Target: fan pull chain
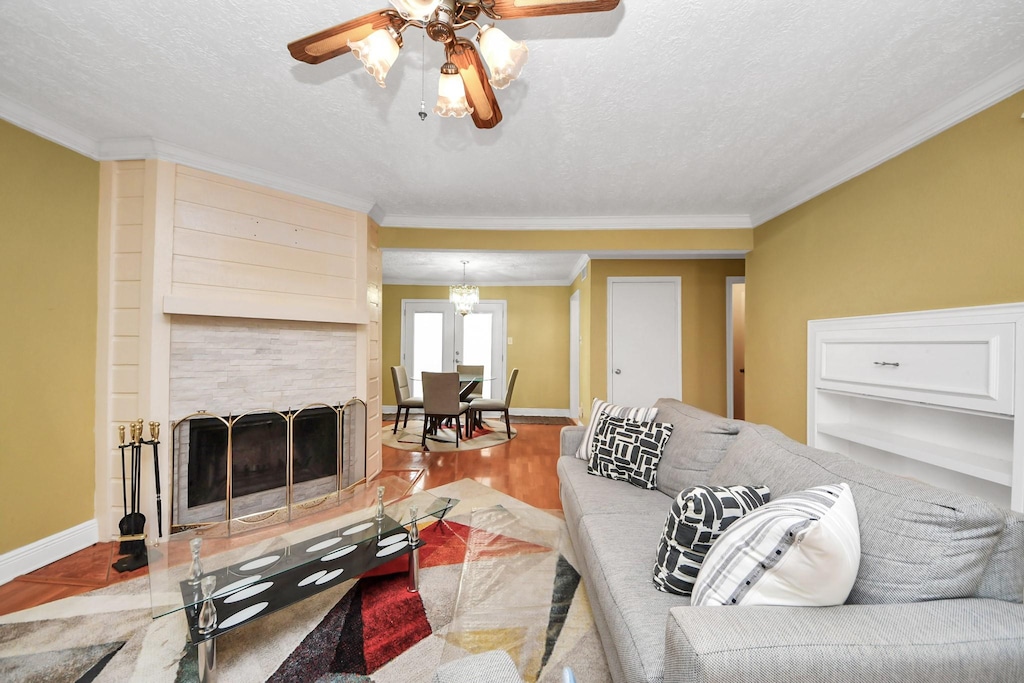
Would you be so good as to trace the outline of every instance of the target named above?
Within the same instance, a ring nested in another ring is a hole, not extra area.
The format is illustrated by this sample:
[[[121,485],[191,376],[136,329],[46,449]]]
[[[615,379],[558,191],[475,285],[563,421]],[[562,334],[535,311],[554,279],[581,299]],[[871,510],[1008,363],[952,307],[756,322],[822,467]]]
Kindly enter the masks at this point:
[[[425,121],[428,115],[426,110],[425,99],[425,66],[426,62],[425,43],[425,32],[421,34],[422,57],[421,72],[421,102],[419,114],[421,121]]]

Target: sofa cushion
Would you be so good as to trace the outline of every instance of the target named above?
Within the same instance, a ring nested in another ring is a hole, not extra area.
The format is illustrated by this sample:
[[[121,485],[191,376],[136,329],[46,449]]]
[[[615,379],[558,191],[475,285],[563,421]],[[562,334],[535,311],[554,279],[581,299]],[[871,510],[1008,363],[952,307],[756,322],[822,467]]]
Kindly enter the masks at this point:
[[[695,486],[682,490],[672,503],[659,544],[653,579],[655,586],[662,591],[682,595],[691,595],[696,578],[706,555],[721,534],[746,513],[768,502],[771,493],[767,487],[738,485],[726,487]]]
[[[589,460],[595,431],[600,417],[605,413],[615,417],[623,417],[641,421],[653,421],[657,415],[657,409],[653,407],[632,407],[616,405],[594,398],[589,421],[582,441],[576,453],[576,457],[582,460]]]
[[[658,466],[658,489],[673,498],[683,489],[691,486],[713,484],[708,475],[721,459],[741,428],[741,422],[727,419],[685,404],[676,399],[658,399],[654,406],[658,412],[658,421],[674,424],[673,434],[667,443]]]
[[[689,605],[689,598],[656,591],[651,584],[649,574],[662,528],[662,519],[634,513],[615,514],[587,514],[580,520],[578,535],[580,545],[577,549],[589,570],[585,576],[588,599],[595,604],[594,613],[603,615],[608,634],[614,643],[603,642],[606,649],[614,647],[625,681],[663,681],[666,620],[671,607]],[[661,495],[646,491],[647,498]],[[627,488],[619,482],[617,488]]]
[[[848,484],[817,487],[784,496],[751,512],[724,532],[708,553],[694,586],[692,604],[713,606],[732,605],[814,606],[818,607],[844,604],[856,579],[860,556],[857,510]]]
[[[759,481],[771,487],[774,498],[787,493],[839,481],[848,483],[857,502],[861,542],[861,561],[857,580],[847,602],[853,604],[902,603],[973,596],[978,590],[986,564],[995,549],[1004,526],[1003,513],[993,505],[978,498],[947,491],[876,470],[837,453],[829,453],[798,443],[766,425],[748,425],[740,432],[711,476],[714,482]]]
[[[624,418],[615,417],[603,412],[598,421],[587,472],[615,480],[625,481],[640,488],[655,489],[657,469],[664,447],[674,428],[671,424],[652,422],[641,422]]]
[[[653,516],[661,526],[672,500],[659,492],[642,489],[625,483],[591,475],[587,470],[587,462],[562,456],[557,462],[560,493],[567,520],[575,519],[585,514],[631,513]],[[653,554],[657,544],[656,539],[651,550]]]

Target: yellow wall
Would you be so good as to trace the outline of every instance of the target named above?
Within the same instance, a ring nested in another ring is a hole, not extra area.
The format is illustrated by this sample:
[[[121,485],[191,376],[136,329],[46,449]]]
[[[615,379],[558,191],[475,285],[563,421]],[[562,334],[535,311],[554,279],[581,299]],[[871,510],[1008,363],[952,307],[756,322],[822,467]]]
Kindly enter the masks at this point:
[[[519,408],[567,409],[569,400],[568,358],[569,298],[571,292],[568,287],[480,287],[481,300],[507,300],[507,335],[513,337],[513,344],[507,347],[507,370],[518,367],[520,371],[514,391],[513,406]],[[401,364],[401,304],[403,299],[448,299],[448,287],[384,285],[383,306],[383,360],[385,383],[384,404],[393,406],[396,402],[390,372],[390,366]]]
[[[709,411],[724,415],[726,411],[726,277],[744,275],[744,260],[594,260],[589,265],[590,298],[589,343],[589,391],[585,394],[582,389],[585,417],[589,417],[589,409],[593,398],[607,399],[607,277],[676,276],[681,277],[682,310],[682,347],[683,401]]]
[[[798,440],[806,439],[806,322],[813,319],[1024,301],[1024,96],[1021,92],[903,154],[757,228],[754,249],[747,259],[747,296],[746,411],[749,420],[772,424]]]
[[[0,338],[0,554],[94,519],[94,420],[97,304],[97,231],[99,164],[0,120],[0,311],[4,328]]]

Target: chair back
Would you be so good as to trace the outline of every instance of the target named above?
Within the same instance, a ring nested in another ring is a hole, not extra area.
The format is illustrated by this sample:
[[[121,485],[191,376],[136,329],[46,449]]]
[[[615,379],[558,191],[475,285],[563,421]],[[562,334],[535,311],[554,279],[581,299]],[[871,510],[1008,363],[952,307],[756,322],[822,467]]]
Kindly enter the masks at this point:
[[[424,414],[433,416],[440,415],[457,415],[460,411],[460,384],[458,372],[440,373],[422,372]]]
[[[482,380],[485,370],[485,365],[464,365],[458,364],[456,367],[457,372],[461,374],[471,374],[480,377]]]
[[[411,394],[407,372],[404,366],[391,366],[395,394],[397,403],[400,405],[405,401],[411,398]]]
[[[513,368],[510,375],[506,392],[505,403],[506,410],[510,407],[512,399],[515,383],[519,372],[518,368]]]

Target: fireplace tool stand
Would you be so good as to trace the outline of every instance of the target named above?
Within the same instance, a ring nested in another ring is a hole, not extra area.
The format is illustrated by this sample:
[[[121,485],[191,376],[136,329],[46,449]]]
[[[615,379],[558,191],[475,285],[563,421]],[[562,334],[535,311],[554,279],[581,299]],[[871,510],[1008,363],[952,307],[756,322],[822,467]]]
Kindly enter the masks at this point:
[[[159,423],[150,422],[150,441],[143,440],[143,422],[141,418],[129,424],[130,432],[130,439],[126,444],[124,424],[118,427],[122,466],[122,486],[124,514],[119,523],[119,553],[125,556],[111,565],[119,572],[132,571],[148,565],[145,528],[146,518],[141,512],[141,488],[142,448],[144,444],[152,447],[154,455],[154,466],[156,482],[158,534],[162,532],[162,517],[158,453]],[[125,462],[125,449],[131,450],[131,470],[130,489]],[[129,512],[129,497],[132,504]]]

